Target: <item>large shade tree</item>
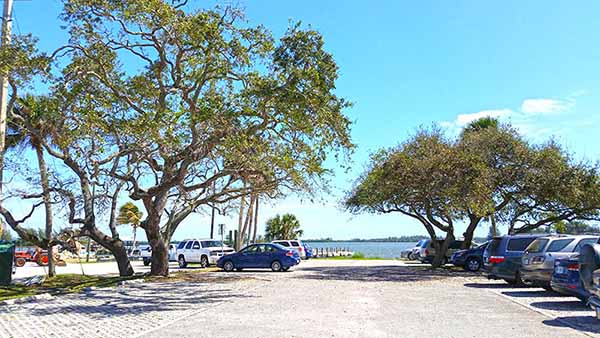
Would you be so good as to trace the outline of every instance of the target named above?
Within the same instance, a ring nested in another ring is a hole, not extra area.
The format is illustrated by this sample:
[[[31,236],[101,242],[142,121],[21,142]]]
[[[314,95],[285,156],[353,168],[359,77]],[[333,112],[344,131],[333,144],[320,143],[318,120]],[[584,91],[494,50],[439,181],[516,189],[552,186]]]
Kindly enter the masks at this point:
[[[466,225],[464,235],[466,246],[470,245],[475,229],[485,219],[499,220],[508,226],[508,233],[528,232],[542,226],[550,226],[558,222],[580,220],[598,220],[600,207],[600,177],[597,164],[574,161],[564,150],[553,142],[540,145],[530,145],[512,128],[487,119],[470,125],[456,138],[446,138],[441,131],[434,129],[421,131],[398,147],[381,151],[373,156],[367,169],[349,193],[344,204],[352,212],[370,212],[383,213],[398,212],[419,220],[434,240],[440,232],[445,233],[444,242],[440,244],[436,241],[436,258],[433,265],[440,263],[450,241],[455,239],[454,231],[457,224]]]
[[[60,132],[52,135],[52,141],[43,142],[44,149],[58,161],[63,178],[59,187],[54,187],[68,204],[69,222],[78,227],[75,235],[88,235],[115,254],[121,274],[131,274],[132,270],[116,228],[117,199],[124,190],[131,199],[141,201],[146,215],[140,224],[152,246],[153,262],[151,275],[168,274],[168,243],[177,226],[192,212],[203,206],[223,203],[248,195],[279,190],[311,190],[319,187],[328,171],[323,164],[328,155],[344,155],[353,147],[349,135],[350,122],[342,113],[348,104],[334,94],[337,66],[332,56],[324,50],[322,37],[315,31],[294,25],[277,41],[262,27],[250,27],[241,21],[240,12],[234,9],[197,10],[188,8],[186,2],[142,1],[72,0],[65,2],[64,20],[71,36],[68,43],[51,56],[60,62],[52,80],[48,117]],[[34,124],[24,122],[31,110],[14,113],[32,135],[40,135],[40,130]],[[100,206],[105,208],[110,235],[102,232],[98,226]],[[242,183],[253,180],[252,186]]]

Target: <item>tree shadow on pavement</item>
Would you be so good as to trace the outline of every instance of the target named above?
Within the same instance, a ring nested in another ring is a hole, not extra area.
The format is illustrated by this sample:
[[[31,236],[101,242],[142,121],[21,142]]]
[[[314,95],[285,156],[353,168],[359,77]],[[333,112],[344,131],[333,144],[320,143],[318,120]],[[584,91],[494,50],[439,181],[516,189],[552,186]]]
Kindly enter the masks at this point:
[[[392,282],[410,282],[435,280],[460,277],[479,276],[477,274],[445,268],[434,269],[425,267],[413,267],[393,265],[383,265],[381,266],[347,266],[325,267],[317,267],[303,268],[302,271],[310,273],[294,276],[298,278],[316,280],[339,280],[352,281],[375,282],[389,281]]]
[[[582,302],[577,300],[572,300],[568,301],[554,301],[534,302],[529,305],[541,309],[545,310],[566,311],[585,311],[590,309]]]
[[[466,283],[463,285],[470,288],[487,289],[514,289],[516,286],[505,283],[499,283],[501,282],[495,283],[487,283],[483,282],[485,283]]]
[[[558,317],[554,319],[545,320],[542,322],[546,325],[556,327],[566,327],[585,332],[590,333],[600,334],[600,321],[594,316],[573,316],[571,317]]]
[[[502,294],[510,297],[523,298],[549,297],[554,297],[559,296],[561,295],[550,291],[542,290],[529,290],[527,291],[503,291]]]
[[[27,306],[22,309],[32,316],[49,316],[57,313],[84,314],[88,316],[102,318],[108,317],[138,315],[147,312],[164,312],[206,308],[212,304],[232,301],[242,298],[251,298],[252,296],[236,292],[226,288],[206,289],[207,283],[149,283],[137,285],[106,289],[96,289],[80,294],[61,297],[55,302],[51,300],[35,306]],[[68,301],[64,302],[64,297],[70,297]]]

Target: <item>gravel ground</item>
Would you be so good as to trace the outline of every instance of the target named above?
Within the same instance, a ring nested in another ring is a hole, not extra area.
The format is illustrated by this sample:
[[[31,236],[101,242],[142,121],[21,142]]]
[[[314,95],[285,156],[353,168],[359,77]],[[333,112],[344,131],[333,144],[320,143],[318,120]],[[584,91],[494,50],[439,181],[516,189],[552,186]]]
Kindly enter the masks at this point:
[[[595,321],[592,311],[580,304],[576,298],[562,296],[533,288],[514,289],[505,284],[487,280],[477,275],[454,271],[431,271],[420,265],[411,265],[398,261],[355,261],[311,260],[286,273],[275,273],[267,271],[221,272],[200,274],[185,282],[132,284],[116,288],[98,289],[82,294],[65,295],[49,300],[0,307],[0,337],[56,337],[69,336],[92,337],[262,337],[420,337],[600,337],[600,322]],[[109,265],[89,264],[99,272],[111,269]]]
[[[410,267],[398,261],[308,261],[290,273],[245,272],[232,275],[260,277],[262,285],[248,292],[245,298],[219,304],[210,310],[150,333],[148,337],[274,337],[515,337],[571,337],[594,336],[598,331],[578,325],[571,316],[593,319],[592,312],[576,303],[574,298],[551,295],[543,299],[529,294],[539,295],[537,289],[509,289],[477,276],[461,273],[432,272],[420,267]],[[569,311],[559,310],[563,304]],[[538,309],[545,306],[551,310]]]

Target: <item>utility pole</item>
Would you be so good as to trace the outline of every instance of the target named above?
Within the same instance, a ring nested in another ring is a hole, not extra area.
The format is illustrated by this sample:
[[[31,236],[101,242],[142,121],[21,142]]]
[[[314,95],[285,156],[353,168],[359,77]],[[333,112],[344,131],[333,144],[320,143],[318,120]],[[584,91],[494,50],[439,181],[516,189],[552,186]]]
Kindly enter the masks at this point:
[[[8,106],[7,108],[8,96],[8,77],[3,75],[0,79],[1,84],[0,85],[0,201],[2,196],[3,189],[4,156],[6,144],[6,130],[7,114]],[[13,0],[4,0],[2,21],[1,46],[3,46],[10,43],[11,39],[12,21],[12,16]],[[2,225],[0,223],[0,234],[4,230]]]

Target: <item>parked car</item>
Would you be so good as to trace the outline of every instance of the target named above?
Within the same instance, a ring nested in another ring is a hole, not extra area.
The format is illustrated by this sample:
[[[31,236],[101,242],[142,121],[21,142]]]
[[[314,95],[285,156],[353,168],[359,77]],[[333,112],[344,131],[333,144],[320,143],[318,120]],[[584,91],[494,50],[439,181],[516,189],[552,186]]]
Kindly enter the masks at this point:
[[[223,244],[220,240],[210,239],[188,239],[179,243],[176,249],[176,256],[180,268],[186,268],[188,263],[200,263],[202,267],[207,267],[212,264],[216,264],[219,258],[225,255],[231,254],[235,252],[235,250]]]
[[[306,242],[302,242],[304,249],[305,255],[306,253],[306,258],[307,260],[311,258],[313,258],[314,254],[313,255],[313,250]]]
[[[478,245],[473,248],[469,249],[456,251],[451,257],[450,261],[453,265],[463,267],[465,270],[473,272],[479,271],[483,265],[483,253],[489,242],[485,242],[485,243]]]
[[[410,260],[418,260],[418,255],[422,247],[427,245],[429,241],[428,239],[421,239],[423,240],[418,241],[415,247],[411,248],[407,250],[407,258]]]
[[[522,284],[521,271],[521,259],[526,248],[537,238],[544,235],[525,234],[523,235],[510,235],[492,238],[484,251],[483,256],[484,269],[489,279],[502,279],[511,284]]]
[[[432,263],[436,253],[433,244],[430,239],[427,239],[422,245],[419,249],[417,255],[417,259],[424,263]],[[442,264],[444,265],[449,262],[451,257],[456,251],[460,250],[464,241],[460,240],[456,240],[451,242],[446,253],[446,255],[443,259]],[[444,240],[437,240],[441,245]]]
[[[139,245],[140,256],[143,260],[143,264],[146,266],[150,265],[152,261],[152,250],[150,245],[141,245],[140,247]],[[176,245],[174,244],[170,244],[169,247],[169,261],[177,261],[176,249]]]
[[[296,250],[272,243],[254,244],[246,247],[238,252],[221,257],[217,262],[217,266],[228,272],[235,270],[240,271],[245,268],[271,268],[272,271],[287,271],[292,267],[300,263],[301,259]]]
[[[560,258],[555,260],[554,265],[554,269],[552,274],[551,285],[552,290],[564,294],[574,296],[587,303],[589,296],[589,294],[585,288],[581,280],[579,270],[579,254],[570,258]]]
[[[589,294],[588,305],[595,310],[597,319],[600,319],[600,244],[587,244],[582,247],[579,257],[579,268],[580,278],[585,290]]]
[[[553,235],[555,236],[546,236],[537,238],[526,248],[522,258],[521,278],[528,284],[542,287],[551,290],[550,284],[555,266],[555,259],[560,258],[569,258],[578,254],[579,250],[583,245],[597,242],[599,237],[594,236]]]
[[[295,250],[299,255],[302,259],[306,259],[306,253],[303,244],[303,242],[299,240],[275,240],[270,243],[278,244],[284,247]]]

